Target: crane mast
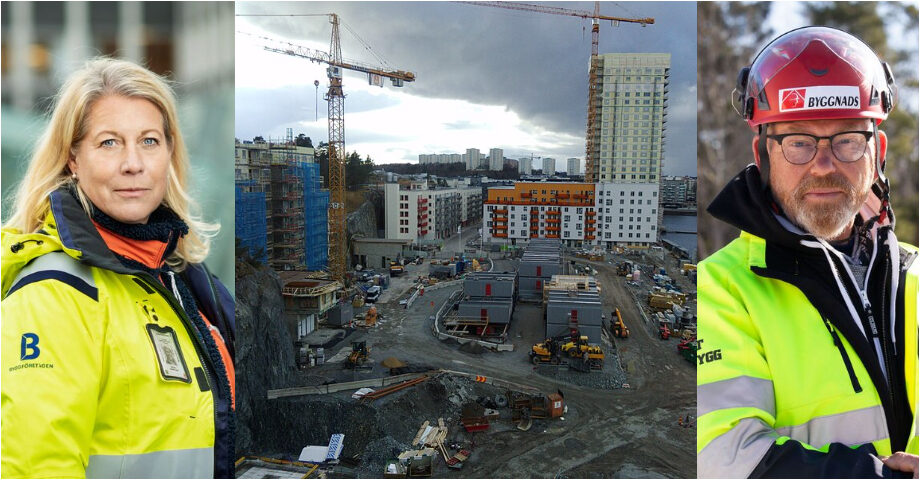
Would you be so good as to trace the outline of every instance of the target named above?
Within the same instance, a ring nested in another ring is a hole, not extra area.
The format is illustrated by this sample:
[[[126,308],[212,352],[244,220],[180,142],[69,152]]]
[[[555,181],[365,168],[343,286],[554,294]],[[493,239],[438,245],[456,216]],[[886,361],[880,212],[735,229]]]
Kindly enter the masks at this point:
[[[345,151],[344,101],[345,97],[342,80],[343,70],[352,70],[368,74],[370,79],[389,78],[394,86],[400,87],[415,80],[415,75],[411,72],[399,70],[389,70],[379,67],[351,62],[345,62],[342,55],[339,26],[340,22],[337,14],[333,13],[329,15],[332,30],[329,52],[322,52],[285,42],[281,42],[265,37],[258,37],[265,42],[263,48],[268,51],[302,58],[327,65],[328,91],[323,95],[328,105],[328,158],[329,162],[328,185],[330,192],[330,202],[328,210],[328,252],[330,277],[345,284],[345,275],[347,267],[345,180]]]
[[[340,66],[342,59],[338,14],[330,14],[332,29],[329,52],[331,61],[327,69],[329,87],[325,97],[328,104],[328,149],[330,202],[328,212],[329,231],[328,235],[329,263],[330,273],[333,279],[341,281],[345,284],[346,261],[346,251],[345,171],[344,93],[342,87],[342,71]]]

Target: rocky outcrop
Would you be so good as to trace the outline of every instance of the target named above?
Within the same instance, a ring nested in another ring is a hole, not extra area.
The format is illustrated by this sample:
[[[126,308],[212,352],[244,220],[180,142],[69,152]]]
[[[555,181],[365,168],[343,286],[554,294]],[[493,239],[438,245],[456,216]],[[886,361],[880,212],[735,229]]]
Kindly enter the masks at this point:
[[[284,324],[283,303],[280,277],[268,267],[248,262],[238,257],[236,264],[236,313],[237,337],[235,366],[236,370],[237,454],[249,454],[265,435],[265,418],[272,413],[267,411],[266,394],[268,390],[286,387],[292,383],[296,370],[293,342]]]
[[[347,232],[350,237],[364,237],[377,238],[378,225],[375,207],[373,203],[369,201],[365,201],[358,209],[348,215],[346,221]]]

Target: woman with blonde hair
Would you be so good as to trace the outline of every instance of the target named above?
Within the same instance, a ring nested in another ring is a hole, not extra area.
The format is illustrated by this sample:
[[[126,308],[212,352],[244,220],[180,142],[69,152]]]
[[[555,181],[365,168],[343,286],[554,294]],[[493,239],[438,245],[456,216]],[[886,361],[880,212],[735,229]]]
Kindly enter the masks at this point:
[[[91,60],[65,82],[57,96],[49,124],[38,143],[16,195],[13,213],[2,230],[2,327],[2,444],[1,477],[232,478],[234,451],[233,301],[228,291],[203,265],[215,227],[196,218],[188,191],[188,157],[178,123],[175,96],[164,79],[129,61],[102,58]]]

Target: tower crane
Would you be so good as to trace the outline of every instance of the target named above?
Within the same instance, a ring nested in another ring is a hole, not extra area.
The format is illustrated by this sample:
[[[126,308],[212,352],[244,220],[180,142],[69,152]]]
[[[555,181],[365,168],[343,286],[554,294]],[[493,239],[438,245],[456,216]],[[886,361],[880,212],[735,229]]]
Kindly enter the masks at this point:
[[[309,60],[313,62],[326,64],[329,87],[323,98],[328,102],[328,144],[330,204],[328,212],[329,234],[329,269],[331,278],[345,284],[346,258],[345,163],[344,99],[342,77],[343,69],[366,73],[371,84],[382,86],[383,78],[389,78],[393,86],[402,87],[405,82],[412,82],[416,78],[414,73],[406,71],[389,69],[356,62],[345,62],[342,55],[339,30],[339,16],[334,13],[328,14],[332,28],[329,53],[265,37],[257,37],[262,40],[264,50]]]
[[[576,10],[566,8],[504,1],[461,1],[457,3],[491,7],[577,17],[592,20],[592,48],[590,62],[589,75],[588,116],[586,142],[585,182],[594,182],[594,168],[596,156],[594,137],[595,136],[596,116],[595,92],[597,88],[597,64],[599,37],[599,20],[609,20],[613,26],[618,26],[619,22],[637,23],[643,26],[654,24],[654,18],[628,18],[603,15],[599,14],[600,2],[594,1],[594,11]]]

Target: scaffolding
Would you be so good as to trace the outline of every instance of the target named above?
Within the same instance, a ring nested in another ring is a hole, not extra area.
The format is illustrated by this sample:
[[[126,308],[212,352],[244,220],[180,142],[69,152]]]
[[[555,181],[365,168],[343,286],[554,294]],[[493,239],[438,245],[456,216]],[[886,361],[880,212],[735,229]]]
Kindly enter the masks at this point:
[[[328,190],[322,190],[322,179],[319,165],[314,163],[303,163],[303,170],[304,174],[303,181],[303,196],[306,215],[305,222],[305,231],[304,246],[307,269],[315,271],[328,269],[328,222],[327,217],[330,194]]]
[[[266,224],[266,210],[265,193],[257,190],[259,186],[255,180],[237,180],[235,187],[235,235],[240,241],[240,246],[246,249],[251,257],[259,262],[266,263],[267,259]]]
[[[312,151],[294,145],[290,134],[285,142],[238,143],[235,163],[237,186],[237,234],[251,252],[257,252],[260,246],[264,252],[264,261],[277,271],[326,270],[328,263],[328,221],[329,191],[323,190],[319,165],[314,162]],[[261,225],[255,220],[258,215],[255,205],[260,197],[262,202]],[[257,241],[255,232],[262,232],[263,237]]]

